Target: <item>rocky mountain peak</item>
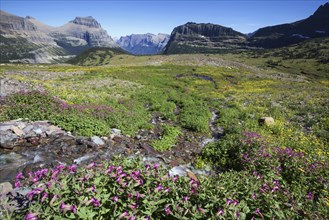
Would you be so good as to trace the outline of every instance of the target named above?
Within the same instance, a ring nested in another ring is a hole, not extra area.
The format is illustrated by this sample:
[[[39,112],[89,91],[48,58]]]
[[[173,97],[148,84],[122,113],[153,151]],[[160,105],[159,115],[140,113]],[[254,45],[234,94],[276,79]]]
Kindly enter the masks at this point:
[[[101,27],[100,23],[96,21],[97,20],[92,17],[92,16],[89,16],[85,17],[77,17],[73,20],[69,22],[71,23],[78,24],[78,25],[82,25],[93,28],[101,28]]]

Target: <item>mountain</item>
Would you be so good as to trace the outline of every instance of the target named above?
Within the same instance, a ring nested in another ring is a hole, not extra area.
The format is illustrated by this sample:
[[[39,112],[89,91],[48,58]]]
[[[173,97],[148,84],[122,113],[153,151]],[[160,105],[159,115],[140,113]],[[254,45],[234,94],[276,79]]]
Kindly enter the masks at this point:
[[[325,3],[327,4],[322,5],[308,18],[291,23],[272,26],[262,28],[253,33],[250,39],[251,45],[258,47],[269,48],[273,48],[285,46],[303,41],[312,38],[329,36],[329,3]]]
[[[42,63],[54,63],[64,61],[82,52],[83,50],[94,47],[99,47],[120,48],[93,17],[76,17],[75,19],[60,27],[53,27],[45,24],[30,16],[24,18],[1,11],[0,24],[1,29],[0,33],[1,45],[0,43],[1,55],[1,63],[6,62]]]
[[[234,50],[244,50],[248,48],[247,36],[230,28],[214,24],[208,23],[197,23],[189,22],[185,24],[177,27],[172,31],[168,44],[166,45],[164,53],[168,54],[185,53],[213,53],[224,52]]]
[[[134,34],[125,36],[116,41],[122,48],[131,53],[137,55],[148,55],[157,54],[161,53],[168,42],[169,40],[169,35],[165,34],[160,34],[160,33],[156,35],[149,33],[145,34]]]

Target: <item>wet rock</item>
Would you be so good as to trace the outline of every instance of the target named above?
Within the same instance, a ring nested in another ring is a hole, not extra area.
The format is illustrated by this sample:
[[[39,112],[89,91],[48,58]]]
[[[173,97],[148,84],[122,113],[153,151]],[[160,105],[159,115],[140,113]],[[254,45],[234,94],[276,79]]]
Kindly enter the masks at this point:
[[[274,119],[271,117],[263,117],[258,120],[258,121],[260,125],[265,125],[267,126],[275,124]]]
[[[105,143],[101,138],[97,136],[92,136],[94,137],[91,137],[92,142],[98,145],[105,145]]]

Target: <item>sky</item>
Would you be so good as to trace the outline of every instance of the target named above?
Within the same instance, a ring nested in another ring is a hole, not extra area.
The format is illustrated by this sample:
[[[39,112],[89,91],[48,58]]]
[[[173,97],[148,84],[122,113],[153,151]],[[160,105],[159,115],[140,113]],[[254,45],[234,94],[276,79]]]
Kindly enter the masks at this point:
[[[319,6],[325,4],[329,0],[229,0],[212,0],[208,1],[196,0],[191,1],[185,0],[123,0],[119,1],[111,0],[97,0],[93,1],[83,0],[1,0],[0,3],[1,10],[23,17],[27,16],[31,16],[44,23],[55,27],[63,25],[72,20],[77,16],[91,16],[95,18],[108,33],[113,37],[118,37],[132,34],[155,33],[153,34],[162,33],[170,34],[175,27],[189,22],[206,23],[213,23],[232,28],[237,31],[244,33],[251,33],[262,27],[279,24],[292,22],[306,18],[313,14]]]

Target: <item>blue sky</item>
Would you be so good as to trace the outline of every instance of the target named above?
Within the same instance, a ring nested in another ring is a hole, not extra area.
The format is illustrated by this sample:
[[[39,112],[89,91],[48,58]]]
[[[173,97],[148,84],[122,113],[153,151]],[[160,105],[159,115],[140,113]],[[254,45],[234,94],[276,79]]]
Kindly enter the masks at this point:
[[[315,12],[320,5],[325,4],[329,0],[279,0],[273,1],[263,0],[256,0],[252,1],[246,0],[233,0],[229,1],[219,0],[206,1],[196,0],[192,1],[174,0],[160,0],[162,1],[150,0],[143,1],[137,0],[133,1],[123,0],[119,1],[107,0],[98,1],[64,0],[38,0],[34,1],[24,0],[1,0],[1,10],[23,17],[29,15],[37,19],[42,22],[52,26],[60,26],[75,18],[75,16],[93,16],[112,37],[116,37],[128,35],[134,33],[166,33],[170,34],[174,27],[190,21],[204,23],[213,23],[218,24],[232,28],[243,33],[250,33],[262,27],[276,24],[287,23],[306,18]]]

